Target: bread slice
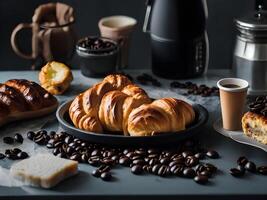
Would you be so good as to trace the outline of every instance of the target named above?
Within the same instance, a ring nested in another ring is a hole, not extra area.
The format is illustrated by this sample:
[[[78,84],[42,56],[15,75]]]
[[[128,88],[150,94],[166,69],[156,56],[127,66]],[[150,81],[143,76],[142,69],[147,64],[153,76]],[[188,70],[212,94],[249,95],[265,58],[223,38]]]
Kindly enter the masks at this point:
[[[260,114],[257,114],[252,112],[249,112],[245,113],[242,119],[242,127],[245,135],[254,139],[257,140],[257,141],[267,145],[267,117],[264,116]]]
[[[64,159],[48,154],[38,154],[34,156],[16,163],[11,167],[10,172],[13,177],[22,181],[32,186],[37,186],[45,188],[50,188],[56,185],[63,180],[74,175],[78,173],[78,162],[70,160]]]

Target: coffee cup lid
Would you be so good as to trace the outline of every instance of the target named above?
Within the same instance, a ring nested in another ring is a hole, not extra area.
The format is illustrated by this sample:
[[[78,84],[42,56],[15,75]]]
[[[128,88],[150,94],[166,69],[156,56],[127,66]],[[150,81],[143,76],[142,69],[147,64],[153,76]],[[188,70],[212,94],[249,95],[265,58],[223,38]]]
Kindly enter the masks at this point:
[[[223,78],[225,79],[220,79],[217,83],[218,88],[221,90],[227,91],[230,92],[241,92],[247,90],[249,86],[248,82],[246,80],[237,78]],[[232,88],[226,87],[224,86],[228,84],[231,84],[239,86],[240,87]]]

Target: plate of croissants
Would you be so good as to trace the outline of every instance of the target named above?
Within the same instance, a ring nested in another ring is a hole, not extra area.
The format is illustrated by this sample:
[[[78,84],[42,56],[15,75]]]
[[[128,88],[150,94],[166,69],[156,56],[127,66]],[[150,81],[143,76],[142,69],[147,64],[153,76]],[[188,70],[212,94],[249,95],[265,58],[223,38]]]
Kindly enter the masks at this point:
[[[174,143],[191,136],[199,131],[201,127],[205,124],[208,118],[208,112],[203,106],[196,104],[192,105],[182,100],[169,97],[158,99],[151,99],[142,88],[134,84],[124,75],[116,74],[105,77],[103,81],[94,85],[90,88],[73,99],[62,104],[57,111],[57,117],[61,127],[68,133],[85,140],[93,142],[119,145],[164,144]]]

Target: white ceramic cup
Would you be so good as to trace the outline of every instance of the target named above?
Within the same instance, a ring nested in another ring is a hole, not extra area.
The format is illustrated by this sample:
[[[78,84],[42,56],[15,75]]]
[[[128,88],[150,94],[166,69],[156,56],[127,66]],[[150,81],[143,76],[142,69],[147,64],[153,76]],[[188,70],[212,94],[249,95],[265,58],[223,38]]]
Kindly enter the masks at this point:
[[[120,47],[120,53],[118,62],[119,68],[124,68],[128,66],[128,60],[129,42],[130,36],[133,30],[137,23],[137,21],[133,18],[127,16],[123,16],[119,15],[117,16],[113,16],[105,17],[100,20],[98,24],[101,34],[102,37],[104,37],[112,39],[119,43]]]
[[[232,130],[232,131],[241,129],[241,121],[243,114],[246,101],[247,92],[249,85],[247,81],[242,79],[234,78],[225,78],[218,81],[217,85],[220,91],[220,98],[222,117],[223,124],[223,128],[227,130]]]

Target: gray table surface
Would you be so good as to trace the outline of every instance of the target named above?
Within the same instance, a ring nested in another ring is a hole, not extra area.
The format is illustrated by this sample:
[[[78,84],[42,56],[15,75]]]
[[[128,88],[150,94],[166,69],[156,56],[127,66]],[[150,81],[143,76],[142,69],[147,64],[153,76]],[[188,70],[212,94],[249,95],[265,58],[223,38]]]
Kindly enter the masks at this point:
[[[245,199],[266,199],[267,191],[267,176],[263,176],[248,174],[243,178],[233,178],[228,172],[229,169],[235,166],[236,160],[240,155],[244,155],[256,162],[256,164],[267,164],[267,154],[256,148],[240,144],[215,132],[212,127],[212,123],[219,118],[219,104],[214,108],[209,107],[209,101],[194,97],[190,100],[204,102],[207,109],[211,112],[209,122],[198,135],[201,142],[204,146],[215,149],[220,153],[221,159],[208,160],[220,168],[219,172],[211,181],[209,185],[197,185],[194,181],[177,177],[165,178],[149,175],[136,176],[131,173],[128,168],[117,168],[113,170],[114,176],[117,178],[111,182],[105,182],[90,175],[93,167],[83,164],[79,165],[80,172],[77,176],[65,181],[56,187],[50,190],[27,187],[0,187],[0,199],[51,199],[56,198],[61,199],[71,199],[75,197],[81,199],[87,199],[91,198],[98,199],[134,199],[138,197],[155,199],[170,198],[176,199],[180,198],[187,199],[193,199],[201,197],[208,199],[216,198],[223,199],[235,199],[238,197]],[[90,86],[100,80],[83,77],[79,71],[74,71],[74,80],[71,88],[64,96],[58,96],[59,100],[62,101],[69,99]],[[38,72],[26,71],[2,71],[0,74],[0,83],[12,78],[23,78],[36,81],[38,80]],[[214,71],[209,71],[207,75],[190,81],[205,84],[212,86],[216,85],[216,81],[220,78],[229,76],[229,71],[223,70],[218,70]],[[160,79],[164,85],[158,90],[167,90],[170,81]],[[131,74],[136,75],[144,71],[127,71]],[[218,101],[217,97],[213,97],[210,101]],[[151,87],[145,87],[147,91]]]

